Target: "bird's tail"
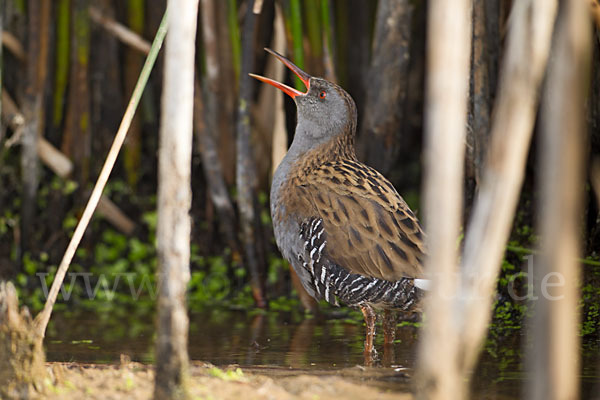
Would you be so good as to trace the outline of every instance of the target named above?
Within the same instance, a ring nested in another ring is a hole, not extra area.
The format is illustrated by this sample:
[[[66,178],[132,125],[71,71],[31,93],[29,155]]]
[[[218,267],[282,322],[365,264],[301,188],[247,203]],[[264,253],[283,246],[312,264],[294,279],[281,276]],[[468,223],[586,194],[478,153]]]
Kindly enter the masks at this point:
[[[431,280],[427,279],[419,279],[415,278],[414,281],[414,286],[420,289],[425,291],[429,291],[430,289],[431,284]]]

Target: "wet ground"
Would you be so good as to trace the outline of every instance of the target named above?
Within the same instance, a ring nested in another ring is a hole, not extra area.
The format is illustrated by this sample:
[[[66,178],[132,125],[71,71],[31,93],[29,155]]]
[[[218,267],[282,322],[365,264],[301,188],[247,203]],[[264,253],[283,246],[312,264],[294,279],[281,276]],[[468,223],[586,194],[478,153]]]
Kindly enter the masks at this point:
[[[223,368],[240,366],[246,375],[273,379],[278,382],[300,376],[318,378],[341,378],[345,384],[367,385],[384,393],[410,392],[419,330],[413,326],[399,326],[394,347],[383,352],[381,328],[376,342],[379,356],[372,367],[365,367],[363,352],[364,329],[362,324],[344,314],[315,317],[283,313],[251,314],[241,311],[214,310],[201,313],[193,313],[190,318],[189,354],[196,367],[203,366],[207,363]],[[152,317],[138,316],[120,310],[116,312],[87,312],[72,314],[54,313],[45,342],[48,361],[86,363],[119,364],[123,359],[146,364],[153,363],[153,344],[154,325]],[[511,399],[524,398],[522,388],[527,377],[523,370],[522,346],[526,339],[518,329],[508,334],[490,334],[480,363],[472,380],[476,399]],[[585,340],[583,347],[582,398],[594,398],[592,394],[600,381],[596,368],[598,343]],[[138,373],[150,373],[144,368],[137,368]],[[202,376],[202,372],[195,371],[196,376]]]

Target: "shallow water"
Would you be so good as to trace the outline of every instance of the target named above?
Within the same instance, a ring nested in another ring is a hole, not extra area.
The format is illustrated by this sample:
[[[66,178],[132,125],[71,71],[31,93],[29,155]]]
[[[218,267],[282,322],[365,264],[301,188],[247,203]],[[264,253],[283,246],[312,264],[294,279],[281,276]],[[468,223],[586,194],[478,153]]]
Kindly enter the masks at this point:
[[[410,378],[414,369],[419,330],[411,326],[398,327],[394,348],[383,351],[381,327],[377,339],[378,359],[372,368],[364,368],[365,360],[363,355],[364,327],[355,321],[345,318],[343,314],[331,316],[309,317],[299,314],[273,313],[251,315],[240,311],[215,310],[208,312],[190,314],[189,352],[191,360],[201,360],[219,366],[236,364],[247,370],[278,376],[304,373],[320,375],[332,374],[362,381],[388,389],[405,391],[410,390]],[[153,363],[153,348],[154,322],[152,317],[135,315],[119,310],[119,312],[54,313],[45,341],[48,361],[119,363],[122,353],[134,361]],[[518,330],[506,335],[490,334],[480,362],[472,380],[476,399],[507,399],[524,398],[522,391],[527,376],[523,371],[522,347],[523,337]],[[596,367],[597,363],[598,343],[588,341],[583,344],[582,398],[593,398],[592,393],[600,381]]]

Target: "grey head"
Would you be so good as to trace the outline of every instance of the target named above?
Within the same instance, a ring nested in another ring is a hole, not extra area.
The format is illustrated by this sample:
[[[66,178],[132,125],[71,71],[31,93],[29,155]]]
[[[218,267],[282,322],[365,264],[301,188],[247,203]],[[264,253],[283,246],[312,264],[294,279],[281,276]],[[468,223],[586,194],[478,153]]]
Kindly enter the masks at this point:
[[[297,126],[290,152],[300,155],[323,144],[341,136],[347,137],[347,142],[352,144],[356,129],[357,112],[354,101],[348,93],[339,86],[322,78],[312,77],[283,56],[269,49],[264,49],[275,56],[299,77],[307,88],[307,92],[302,92],[286,85],[268,78],[253,74],[249,75],[281,90],[294,99],[297,107]]]

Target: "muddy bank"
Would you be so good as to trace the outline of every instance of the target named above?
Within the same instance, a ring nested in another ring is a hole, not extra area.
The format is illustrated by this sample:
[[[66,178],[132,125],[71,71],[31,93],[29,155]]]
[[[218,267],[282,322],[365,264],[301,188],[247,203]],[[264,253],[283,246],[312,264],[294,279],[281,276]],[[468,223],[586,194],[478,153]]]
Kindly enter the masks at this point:
[[[211,365],[195,362],[190,369],[190,393],[192,399],[236,399],[253,400],[264,399],[285,400],[302,399],[311,400],[332,398],[355,399],[407,400],[413,398],[411,394],[399,388],[407,383],[401,372],[389,371],[385,372],[358,367],[336,371],[313,371],[309,374],[302,371],[293,371],[282,369],[241,369],[234,367],[220,369]],[[43,398],[54,399],[75,398],[98,399],[151,399],[153,393],[154,367],[142,364],[126,362],[119,365],[111,365],[68,363],[47,363],[52,377],[47,383],[47,395]],[[398,385],[392,389],[384,382],[398,379]]]
[[[16,399],[27,398],[35,395],[37,390],[41,390],[46,379],[46,371],[44,367],[45,356],[43,351],[41,337],[37,335],[35,326],[29,312],[25,307],[20,308],[16,290],[12,283],[0,282],[0,398]]]

